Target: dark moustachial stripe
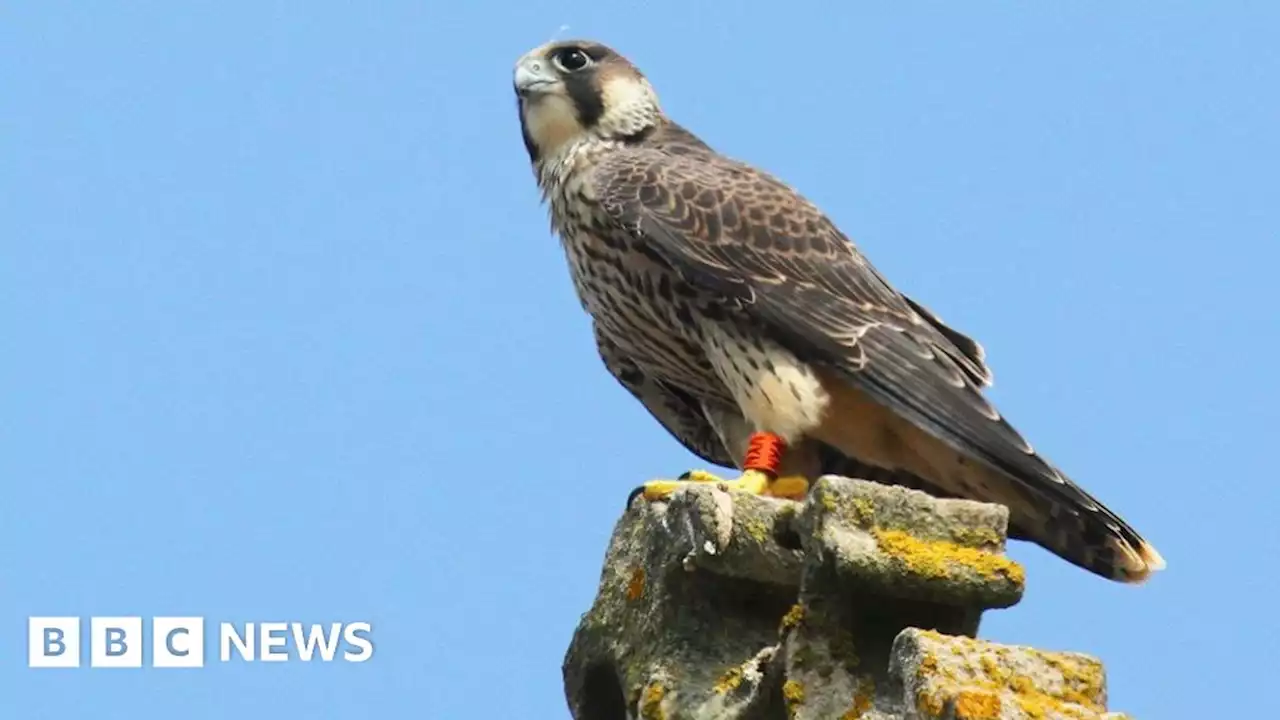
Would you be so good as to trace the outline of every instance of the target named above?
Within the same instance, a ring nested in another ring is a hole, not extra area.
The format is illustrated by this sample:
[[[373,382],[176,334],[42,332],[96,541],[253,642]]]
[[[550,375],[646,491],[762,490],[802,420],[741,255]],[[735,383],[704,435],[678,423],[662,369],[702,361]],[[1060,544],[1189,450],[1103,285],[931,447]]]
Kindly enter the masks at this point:
[[[604,113],[603,99],[594,82],[595,73],[589,72],[579,72],[564,75],[563,79],[566,90],[578,113],[578,120],[584,128],[591,128],[595,126]]]

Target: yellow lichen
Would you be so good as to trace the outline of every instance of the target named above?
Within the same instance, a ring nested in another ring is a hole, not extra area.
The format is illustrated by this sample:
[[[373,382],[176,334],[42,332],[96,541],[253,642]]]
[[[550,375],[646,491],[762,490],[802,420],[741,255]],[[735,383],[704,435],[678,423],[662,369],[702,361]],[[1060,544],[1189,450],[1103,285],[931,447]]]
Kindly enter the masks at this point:
[[[1055,720],[1059,719],[1082,720],[1094,718],[1100,709],[1086,708],[1079,705],[1065,702],[1048,694],[1036,691],[1032,691],[1018,694],[1016,698],[1019,707],[1030,720]]]
[[[905,564],[912,572],[931,577],[948,577],[953,575],[959,567],[967,568],[988,579],[1007,579],[1019,585],[1023,584],[1025,576],[1021,566],[1003,556],[973,548],[963,547],[950,542],[922,540],[903,531],[878,529],[873,532],[879,546],[883,551]]]
[[[840,720],[858,720],[871,708],[875,690],[873,680],[869,677],[864,677],[859,680],[852,705],[846,712],[841,715]]]
[[[875,518],[875,506],[869,499],[863,498],[854,498],[851,502],[854,516],[860,525],[867,527],[871,526],[874,522]]]
[[[989,654],[984,654],[980,659],[980,663],[985,674],[992,679],[1002,681],[1004,672],[997,662]]]
[[[956,695],[953,708],[956,720],[999,720],[1001,712],[1001,702],[999,696],[992,692],[963,690]]]
[[[1061,672],[1063,680],[1062,687],[1058,692],[1047,693],[1036,687],[1031,678],[1021,675],[1012,675],[1005,684],[1015,691],[1020,708],[1033,720],[1039,720],[1056,717],[1075,718],[1089,717],[1104,710],[1098,700],[1102,693],[1103,676],[1100,666],[1095,663],[1072,660],[1051,653],[1036,653],[1042,661]]]
[[[819,500],[822,505],[827,511],[834,512],[837,508],[837,504],[835,499],[829,490],[824,490],[820,495]]]
[[[728,693],[739,687],[744,677],[744,673],[741,666],[735,666],[726,671],[717,681],[713,688],[714,692],[723,695]]]
[[[1032,677],[1015,672],[1007,663],[1010,652],[1006,647],[985,648],[977,641],[966,638],[945,638],[938,636],[933,640],[947,645],[951,655],[964,656],[976,653],[977,663],[968,658],[961,665],[942,663],[934,653],[923,650],[917,673],[925,688],[917,694],[917,703],[922,713],[941,714],[947,702],[952,702],[956,720],[975,720],[1000,717],[1001,694],[1005,692],[1004,703],[1014,703],[1030,720],[1073,719],[1091,718],[1104,709],[1098,699],[1102,696],[1104,678],[1100,665],[1087,659],[1054,653],[1031,651],[1037,659],[1058,672],[1062,679],[1062,683],[1052,682],[1053,692],[1048,692],[1037,686]]]
[[[662,707],[662,701],[666,694],[666,690],[661,683],[655,682],[648,685],[643,692],[640,710],[640,717],[644,720],[666,720],[666,714]]]
[[[748,534],[757,542],[764,543],[770,538],[770,528],[765,522],[758,518],[753,517],[744,522],[743,526]]]
[[[805,614],[805,609],[802,604],[798,603],[793,605],[781,619],[781,629],[786,630],[798,626],[804,618]]]
[[[645,578],[645,570],[641,567],[635,568],[627,585],[626,592],[627,599],[630,601],[636,601],[642,596],[644,588]]]
[[[930,717],[936,717],[941,715],[945,708],[945,697],[942,693],[930,692],[924,689],[917,691],[916,703],[917,707],[921,714]]]
[[[965,546],[978,547],[990,546],[999,547],[1002,543],[1003,538],[1000,534],[989,528],[958,527],[951,531],[951,537],[958,543]]]
[[[782,693],[788,708],[789,715],[794,717],[797,711],[798,706],[805,702],[805,690],[803,686],[800,682],[793,680],[788,680],[783,684]]]
[[[1064,700],[1083,706],[1101,710],[1097,701],[1103,694],[1105,679],[1101,664],[1093,661],[1050,653],[1037,653],[1042,661],[1062,674],[1063,682],[1063,691],[1059,693]]]

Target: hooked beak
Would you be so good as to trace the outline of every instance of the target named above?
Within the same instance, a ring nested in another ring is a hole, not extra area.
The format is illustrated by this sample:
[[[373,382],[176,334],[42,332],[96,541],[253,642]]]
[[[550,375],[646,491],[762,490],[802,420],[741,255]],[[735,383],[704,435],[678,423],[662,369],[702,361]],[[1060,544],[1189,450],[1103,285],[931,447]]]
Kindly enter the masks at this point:
[[[546,92],[559,82],[559,78],[553,72],[545,59],[534,57],[528,57],[520,59],[516,66],[514,74],[514,84],[517,94],[523,98]]]

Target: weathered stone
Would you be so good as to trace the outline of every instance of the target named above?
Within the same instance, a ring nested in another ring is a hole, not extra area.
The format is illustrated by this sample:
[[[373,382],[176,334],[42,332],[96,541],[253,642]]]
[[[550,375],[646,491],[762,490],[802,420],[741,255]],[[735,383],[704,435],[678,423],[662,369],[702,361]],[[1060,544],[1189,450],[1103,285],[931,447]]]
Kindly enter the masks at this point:
[[[1006,720],[1057,718],[1091,720],[1104,717],[1106,706],[1105,676],[1101,663],[1091,657],[1072,653],[1045,652],[1029,648],[1009,646],[961,637],[948,637],[935,632],[907,629],[895,642],[890,672],[903,680],[905,704],[914,704],[916,715],[907,717]]]
[[[1020,566],[1003,557],[1008,511],[1002,506],[953,499],[941,500],[904,488],[823,479],[816,485],[801,517],[801,530],[818,542],[809,544],[810,558],[823,562],[830,556],[838,571],[867,592],[888,597],[935,602],[948,606],[984,609],[1012,606],[1022,597],[1024,574]]]
[[[960,500],[940,500],[916,491],[857,480],[823,477],[803,504],[697,486],[679,491],[667,503],[636,500],[619,521],[609,545],[596,601],[577,629],[564,664],[567,701],[577,720],[684,718],[882,720],[916,718],[1096,718],[1106,709],[1102,666],[1083,656],[1004,647],[974,640],[982,611],[1010,606],[1022,597],[1023,570],[1003,555],[1008,513],[1003,507]]]

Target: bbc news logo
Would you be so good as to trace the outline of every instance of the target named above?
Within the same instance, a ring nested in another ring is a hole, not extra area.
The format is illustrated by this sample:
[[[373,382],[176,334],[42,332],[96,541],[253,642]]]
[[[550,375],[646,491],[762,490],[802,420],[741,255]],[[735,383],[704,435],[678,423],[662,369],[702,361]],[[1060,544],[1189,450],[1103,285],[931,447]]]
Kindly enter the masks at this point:
[[[365,662],[373,657],[372,628],[369,622],[310,624],[295,622],[232,623],[222,622],[217,625],[217,660],[226,664],[236,658],[248,662],[324,661]],[[87,643],[90,667],[99,668],[139,668],[143,666],[145,639],[143,617],[90,617]],[[201,617],[152,617],[150,624],[150,666],[161,668],[199,668],[205,665],[205,620]],[[29,667],[52,668],[80,667],[82,658],[81,617],[29,617],[28,622]]]

